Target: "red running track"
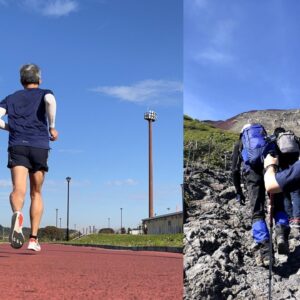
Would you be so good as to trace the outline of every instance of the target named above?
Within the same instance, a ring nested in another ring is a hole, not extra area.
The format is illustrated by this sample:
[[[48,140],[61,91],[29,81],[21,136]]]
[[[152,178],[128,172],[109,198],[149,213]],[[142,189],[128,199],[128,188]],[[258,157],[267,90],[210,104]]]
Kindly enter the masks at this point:
[[[9,244],[0,244],[0,299],[78,299],[121,299],[139,300],[148,299],[178,299],[183,300],[183,254],[142,251],[112,250],[88,247],[82,247],[46,244],[42,244],[42,251],[38,253],[27,250],[27,243],[19,250],[12,249]]]

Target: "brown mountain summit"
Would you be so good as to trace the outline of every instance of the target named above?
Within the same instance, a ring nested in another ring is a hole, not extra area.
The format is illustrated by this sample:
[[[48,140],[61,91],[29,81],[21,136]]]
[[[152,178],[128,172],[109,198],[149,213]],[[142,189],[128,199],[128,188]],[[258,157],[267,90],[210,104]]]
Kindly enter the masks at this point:
[[[221,120],[217,121],[205,120],[202,122],[210,124],[218,128],[235,132],[239,132],[245,124],[250,123],[261,123],[267,130],[268,134],[272,134],[276,127],[283,127],[287,130],[293,130],[297,136],[300,136],[300,109],[281,110],[277,109],[270,109],[268,110],[255,110],[242,113],[224,121]]]

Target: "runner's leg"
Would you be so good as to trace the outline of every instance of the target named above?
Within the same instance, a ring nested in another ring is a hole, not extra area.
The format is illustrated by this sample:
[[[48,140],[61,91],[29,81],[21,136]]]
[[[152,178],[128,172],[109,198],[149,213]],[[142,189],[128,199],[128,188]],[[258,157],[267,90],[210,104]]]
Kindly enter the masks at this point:
[[[37,236],[38,231],[43,211],[42,189],[42,185],[44,180],[44,171],[37,171],[33,173],[30,173],[30,192],[31,202],[30,211],[31,229],[31,233],[33,236]]]
[[[27,177],[28,173],[28,169],[22,166],[16,166],[11,168],[11,175],[13,187],[13,191],[10,195],[10,201],[11,207],[13,212],[22,210],[24,203],[26,191]]]

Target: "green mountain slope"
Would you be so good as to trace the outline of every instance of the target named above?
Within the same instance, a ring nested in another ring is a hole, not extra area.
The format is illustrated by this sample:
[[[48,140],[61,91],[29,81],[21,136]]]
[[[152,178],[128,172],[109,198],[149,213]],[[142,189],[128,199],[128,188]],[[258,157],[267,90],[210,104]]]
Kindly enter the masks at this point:
[[[206,124],[190,117],[185,115],[184,118],[184,155],[185,165],[190,165],[197,162],[206,164],[208,166],[228,167],[234,143],[239,139],[239,134],[217,128],[212,125]]]

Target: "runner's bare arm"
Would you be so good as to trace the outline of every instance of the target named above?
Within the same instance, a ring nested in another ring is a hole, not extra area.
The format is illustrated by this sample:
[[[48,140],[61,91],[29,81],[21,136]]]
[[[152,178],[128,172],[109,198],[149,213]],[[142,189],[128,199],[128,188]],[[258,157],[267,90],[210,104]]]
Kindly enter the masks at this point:
[[[50,136],[51,134],[50,140],[53,141],[57,140],[58,136],[58,133],[55,128],[56,107],[56,102],[55,97],[51,94],[46,94],[44,97],[44,102],[45,100],[47,119],[48,117],[49,130]]]
[[[0,108],[0,129],[9,131],[9,127],[7,123],[6,124],[4,120],[2,120],[2,118],[5,114],[6,116],[6,109],[5,109],[1,107]]]

